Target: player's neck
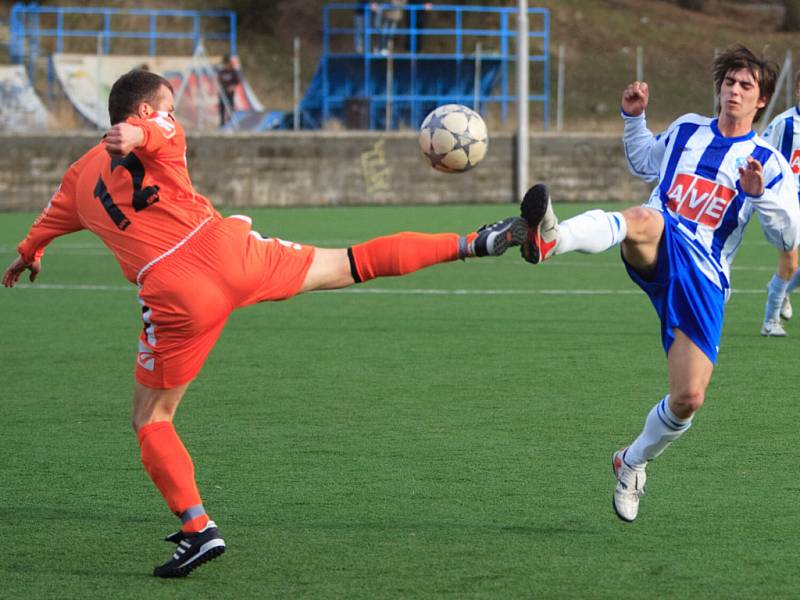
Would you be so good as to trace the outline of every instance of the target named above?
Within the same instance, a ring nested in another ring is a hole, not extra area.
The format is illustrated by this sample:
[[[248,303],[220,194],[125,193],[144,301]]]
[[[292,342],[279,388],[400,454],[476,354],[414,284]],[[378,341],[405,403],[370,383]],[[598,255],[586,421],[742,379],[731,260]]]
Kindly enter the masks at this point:
[[[717,126],[722,136],[727,138],[734,137],[738,137],[746,135],[752,130],[752,118],[737,119],[723,113],[719,115]]]

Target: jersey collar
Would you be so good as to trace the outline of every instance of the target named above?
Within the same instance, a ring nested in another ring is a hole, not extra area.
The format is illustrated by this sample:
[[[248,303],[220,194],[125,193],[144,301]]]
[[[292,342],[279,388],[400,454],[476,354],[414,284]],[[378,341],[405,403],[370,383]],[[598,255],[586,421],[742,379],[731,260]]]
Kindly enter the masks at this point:
[[[747,134],[741,136],[733,137],[724,137],[718,128],[718,119],[716,118],[711,121],[711,129],[715,136],[723,138],[728,141],[734,143],[751,139],[755,136],[755,131],[751,129]]]

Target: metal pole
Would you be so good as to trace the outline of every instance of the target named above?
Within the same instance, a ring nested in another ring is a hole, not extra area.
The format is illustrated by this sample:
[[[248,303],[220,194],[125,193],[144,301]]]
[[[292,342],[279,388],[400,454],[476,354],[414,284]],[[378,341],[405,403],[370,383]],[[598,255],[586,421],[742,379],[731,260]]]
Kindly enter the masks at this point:
[[[294,102],[293,125],[293,131],[299,131],[301,126],[300,119],[300,79],[301,75],[300,66],[300,37],[294,37],[294,64],[293,73],[294,81],[293,90]]]
[[[393,84],[393,40],[389,38],[387,45],[386,87],[385,125],[385,130],[390,130],[392,122],[392,106]]]
[[[636,46],[636,81],[644,81],[643,64],[643,46]]]
[[[792,76],[792,55],[791,50],[787,50],[784,67],[786,69],[787,75],[785,91],[785,105],[787,108],[794,105],[794,89],[793,91],[794,81]]]
[[[713,86],[713,100],[712,115],[717,116],[717,110],[718,98],[716,88],[716,84],[712,84]],[[713,55],[715,60],[719,53],[720,52],[718,48],[715,48]]]
[[[520,201],[527,190],[528,184],[529,130],[529,66],[528,23],[527,0],[518,0],[517,31],[517,98],[518,118],[517,141],[516,188],[516,202]]]
[[[480,42],[477,42],[475,49],[474,83],[474,91],[473,110],[480,113],[480,105],[481,71],[482,47]]]
[[[565,48],[564,44],[559,44],[558,49],[557,85],[557,104],[556,127],[556,131],[562,131],[563,127],[564,107],[564,89],[565,67]]]
[[[102,34],[98,34],[97,38],[96,55],[96,90],[97,104],[96,108],[97,112],[97,126],[101,129],[103,128],[104,116],[103,104],[101,100],[102,80],[101,82],[102,70],[102,58],[104,43]]]

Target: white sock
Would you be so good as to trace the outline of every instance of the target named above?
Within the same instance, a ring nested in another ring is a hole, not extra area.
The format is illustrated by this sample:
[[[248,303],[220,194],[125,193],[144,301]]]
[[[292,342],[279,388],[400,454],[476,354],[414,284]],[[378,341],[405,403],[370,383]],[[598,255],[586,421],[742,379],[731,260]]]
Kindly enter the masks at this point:
[[[627,224],[621,212],[606,212],[598,209],[594,209],[580,214],[564,221],[559,224],[559,240],[555,250],[556,255],[572,251],[577,251],[585,253],[601,253],[625,239],[627,232]]]
[[[794,274],[790,280],[786,292],[787,294],[792,292],[796,288],[800,285],[800,268]]]
[[[682,419],[675,416],[669,407],[669,395],[667,395],[652,408],[646,419],[643,431],[628,448],[623,456],[623,460],[629,467],[643,469],[648,461],[657,457],[665,450],[667,446],[677,439],[691,426],[692,418]]]
[[[764,321],[766,322],[771,320],[775,321],[779,320],[779,312],[788,288],[791,282],[781,279],[776,272],[773,276],[768,285],[768,295],[765,308],[765,314]]]

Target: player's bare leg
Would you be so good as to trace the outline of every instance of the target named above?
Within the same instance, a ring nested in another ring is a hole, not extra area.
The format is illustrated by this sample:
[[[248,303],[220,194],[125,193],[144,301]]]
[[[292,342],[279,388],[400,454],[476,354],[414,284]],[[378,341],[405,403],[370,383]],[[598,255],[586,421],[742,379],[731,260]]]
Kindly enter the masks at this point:
[[[190,384],[186,384],[175,388],[167,389],[150,388],[135,381],[135,389],[133,402],[132,423],[134,430],[138,432],[140,428],[150,423],[161,421],[172,421],[182,398]]]
[[[627,234],[621,245],[623,256],[629,265],[645,278],[652,272],[656,265],[657,260],[659,243],[664,229],[664,219],[658,211],[643,207],[632,207],[622,212],[627,226]]]
[[[670,395],[669,406],[674,415],[683,420],[691,418],[704,403],[704,395],[713,373],[714,365],[702,350],[685,334],[681,330],[675,329],[675,339],[670,348],[668,356],[669,383]]]
[[[199,566],[217,557],[225,551],[225,542],[219,535],[216,525],[209,518],[204,509],[194,477],[194,467],[190,456],[174,428],[172,421],[182,398],[189,384],[169,389],[150,388],[137,382],[134,395],[132,423],[139,441],[143,465],[171,509],[182,521],[182,529],[165,539],[177,545],[176,551],[168,561],[154,569],[154,575],[161,577],[183,577]]]

